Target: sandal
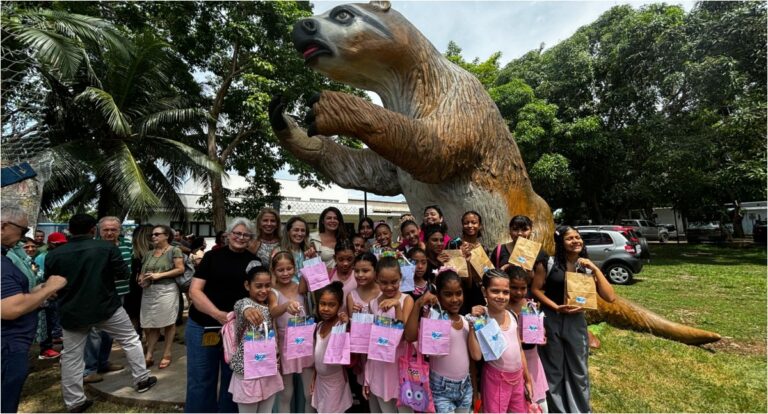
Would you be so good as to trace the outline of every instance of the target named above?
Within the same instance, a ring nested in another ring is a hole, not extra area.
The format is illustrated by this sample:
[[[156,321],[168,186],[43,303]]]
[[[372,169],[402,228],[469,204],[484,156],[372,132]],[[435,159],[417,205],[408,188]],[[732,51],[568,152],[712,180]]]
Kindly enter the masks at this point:
[[[163,357],[160,362],[159,365],[159,369],[163,369],[166,368],[171,365],[172,359],[171,361],[171,357]]]

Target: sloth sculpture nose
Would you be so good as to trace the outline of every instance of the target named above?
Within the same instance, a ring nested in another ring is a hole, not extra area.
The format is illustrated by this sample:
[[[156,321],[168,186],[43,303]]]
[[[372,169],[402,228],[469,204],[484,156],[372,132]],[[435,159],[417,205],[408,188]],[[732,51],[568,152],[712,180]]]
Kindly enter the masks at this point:
[[[313,34],[317,31],[317,26],[316,22],[312,19],[304,19],[299,22],[300,27],[308,34]]]

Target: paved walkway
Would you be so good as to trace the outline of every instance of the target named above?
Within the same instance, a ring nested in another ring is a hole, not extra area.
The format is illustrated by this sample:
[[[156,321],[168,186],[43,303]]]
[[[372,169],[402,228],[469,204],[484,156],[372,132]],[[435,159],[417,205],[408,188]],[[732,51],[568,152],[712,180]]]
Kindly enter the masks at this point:
[[[155,349],[154,357],[155,363],[150,369],[152,374],[158,378],[158,384],[148,391],[143,393],[136,392],[133,386],[130,371],[123,351],[116,342],[110,357],[111,362],[123,365],[127,368],[120,371],[103,374],[104,380],[98,383],[87,385],[90,391],[106,399],[125,404],[130,404],[145,407],[172,406],[180,408],[184,405],[186,393],[186,347],[174,341],[172,350],[173,360],[170,366],[162,370],[157,367],[162,357],[162,350],[163,342],[159,342]]]

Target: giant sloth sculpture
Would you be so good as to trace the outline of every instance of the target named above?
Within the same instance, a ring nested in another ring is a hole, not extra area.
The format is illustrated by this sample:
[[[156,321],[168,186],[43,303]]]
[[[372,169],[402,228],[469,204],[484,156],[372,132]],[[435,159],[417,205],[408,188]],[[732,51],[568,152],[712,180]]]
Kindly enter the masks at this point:
[[[323,91],[312,104],[310,124],[306,131],[284,113],[282,104],[274,99],[270,107],[270,118],[274,131],[285,148],[341,186],[384,195],[404,195],[412,211],[422,211],[425,206],[435,203],[443,208],[449,229],[461,229],[459,219],[466,210],[476,210],[483,216],[486,248],[508,240],[507,223],[510,217],[522,213],[534,221],[532,238],[542,243],[545,250],[552,254],[554,225],[551,210],[545,201],[534,192],[515,141],[498,109],[479,81],[472,75],[446,59],[411,23],[384,1],[374,1],[368,4],[340,5],[323,14],[298,21],[293,30],[294,44],[309,66],[334,80],[378,93],[383,103],[384,109],[358,97],[339,92]],[[619,298],[613,305],[601,301],[598,318],[607,319],[613,324],[642,330],[690,344],[704,343],[719,339],[718,335],[673,323]],[[367,149],[354,149],[340,145],[325,136],[342,135],[356,137],[367,145]]]

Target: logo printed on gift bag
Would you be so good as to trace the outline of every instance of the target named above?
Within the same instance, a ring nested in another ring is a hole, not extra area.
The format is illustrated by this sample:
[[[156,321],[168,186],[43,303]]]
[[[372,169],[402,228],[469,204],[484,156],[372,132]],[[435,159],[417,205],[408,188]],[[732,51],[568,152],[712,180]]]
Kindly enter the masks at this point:
[[[260,362],[266,360],[267,356],[265,353],[256,353],[254,356],[254,360]]]
[[[383,337],[379,337],[376,344],[385,346],[389,344],[389,340],[388,339]]]
[[[432,338],[434,339],[438,339],[442,338],[442,333],[437,331],[433,331],[431,334]]]
[[[304,337],[298,337],[296,338],[295,339],[295,343],[298,344],[302,344],[304,341]]]

